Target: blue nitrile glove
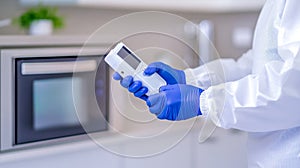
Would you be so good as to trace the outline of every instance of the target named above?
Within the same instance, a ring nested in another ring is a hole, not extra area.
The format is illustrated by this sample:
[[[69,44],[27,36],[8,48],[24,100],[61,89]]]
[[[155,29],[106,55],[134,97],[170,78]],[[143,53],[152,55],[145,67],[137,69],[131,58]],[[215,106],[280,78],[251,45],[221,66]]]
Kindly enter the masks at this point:
[[[150,112],[156,115],[159,119],[176,120],[183,120],[191,118],[202,114],[200,110],[200,106],[199,102],[200,96],[203,91],[202,89],[190,85],[180,84],[173,85],[168,85],[160,87],[160,93],[149,96],[146,102],[149,108]]]
[[[145,69],[144,74],[149,76],[155,73],[156,71],[167,83],[168,84],[185,84],[186,82],[185,75],[184,71],[175,69],[161,62],[155,62],[153,63],[152,63]],[[133,77],[132,76],[128,76],[123,79],[122,78],[116,71],[113,75],[114,80],[120,80],[120,84],[124,87],[128,89],[128,91],[134,94],[135,96],[140,98],[144,100],[147,100],[148,96],[144,94],[148,93],[148,88],[144,86],[142,86],[142,82],[140,81],[133,81]]]
[[[166,84],[186,84],[185,74],[184,71],[175,69],[161,62],[155,62],[150,64],[149,64],[147,68],[144,70],[144,74],[149,76],[156,72],[157,73],[168,83]]]
[[[120,80],[120,84],[125,88],[127,88],[129,92],[133,93],[135,97],[141,98],[141,99],[146,101],[148,97],[149,96],[145,95],[148,91],[148,88],[143,86],[141,81],[133,81],[133,77],[131,76],[127,76],[124,78],[123,78],[118,74],[120,73],[115,72],[113,75],[113,79],[118,80]]]

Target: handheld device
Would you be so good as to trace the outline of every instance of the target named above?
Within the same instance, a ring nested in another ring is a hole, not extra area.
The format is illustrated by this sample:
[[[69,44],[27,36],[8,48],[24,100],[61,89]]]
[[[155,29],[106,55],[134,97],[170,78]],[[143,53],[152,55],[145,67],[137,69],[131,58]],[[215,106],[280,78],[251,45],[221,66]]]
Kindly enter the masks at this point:
[[[145,94],[148,95],[148,96],[159,92],[159,88],[164,85],[166,85],[166,81],[159,75],[156,73],[150,76],[145,76],[143,73],[147,66],[147,64],[145,63],[135,54],[127,47],[121,42],[120,42],[111,50],[105,58],[105,62],[109,64],[112,69],[113,69],[120,74],[123,78],[129,75],[133,77],[135,79],[133,80],[138,80],[142,82],[143,86],[145,86],[148,88],[148,92]]]

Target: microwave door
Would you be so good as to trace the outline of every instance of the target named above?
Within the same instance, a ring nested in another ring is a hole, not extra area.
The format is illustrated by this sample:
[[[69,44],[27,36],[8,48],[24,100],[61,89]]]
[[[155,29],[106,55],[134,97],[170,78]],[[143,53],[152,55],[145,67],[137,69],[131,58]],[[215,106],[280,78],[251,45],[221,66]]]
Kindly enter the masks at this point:
[[[81,134],[87,132],[92,132],[106,129],[106,107],[105,98],[98,97],[95,93],[95,89],[102,90],[106,95],[106,85],[100,86],[95,86],[95,81],[101,81],[106,82],[106,68],[105,64],[101,64],[97,65],[96,59],[91,57],[80,60],[76,58],[66,58],[61,58],[23,59],[17,60],[16,100],[16,144],[19,144],[44,140]]]

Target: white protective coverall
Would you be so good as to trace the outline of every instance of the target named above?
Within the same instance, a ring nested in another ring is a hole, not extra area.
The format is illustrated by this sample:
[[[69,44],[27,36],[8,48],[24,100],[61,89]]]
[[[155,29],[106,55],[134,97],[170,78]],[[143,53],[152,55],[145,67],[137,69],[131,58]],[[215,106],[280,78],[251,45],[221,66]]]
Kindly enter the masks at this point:
[[[232,59],[218,59],[194,69],[186,69],[185,72],[188,84],[194,85],[207,90],[202,93],[200,97],[200,104],[201,112],[209,119],[213,121],[217,126],[225,128],[234,128],[248,132],[248,168],[300,168],[300,0],[268,0],[263,8],[256,27],[252,49],[241,57],[237,62]]]

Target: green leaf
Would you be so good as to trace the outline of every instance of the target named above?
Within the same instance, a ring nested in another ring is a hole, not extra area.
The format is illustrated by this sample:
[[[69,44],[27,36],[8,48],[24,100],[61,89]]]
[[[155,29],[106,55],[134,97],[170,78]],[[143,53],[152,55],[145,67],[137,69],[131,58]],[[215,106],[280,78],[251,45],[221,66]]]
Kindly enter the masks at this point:
[[[30,8],[22,14],[17,18],[14,18],[14,23],[19,25],[20,27],[25,29],[29,29],[31,23],[36,20],[45,19],[51,20],[53,24],[53,28],[55,29],[62,28],[64,25],[64,20],[62,16],[57,15],[57,8],[48,6],[44,6],[40,4],[41,5],[35,6],[37,7]]]

